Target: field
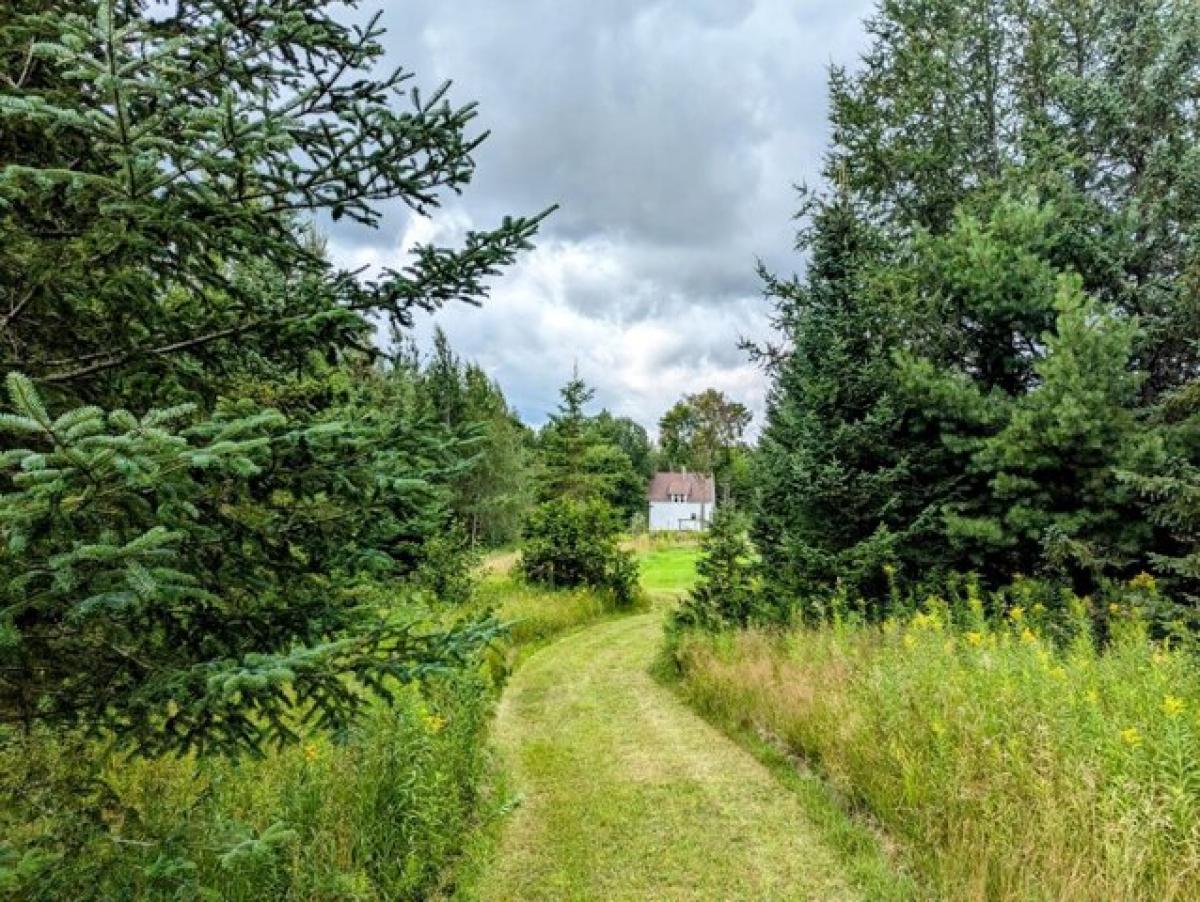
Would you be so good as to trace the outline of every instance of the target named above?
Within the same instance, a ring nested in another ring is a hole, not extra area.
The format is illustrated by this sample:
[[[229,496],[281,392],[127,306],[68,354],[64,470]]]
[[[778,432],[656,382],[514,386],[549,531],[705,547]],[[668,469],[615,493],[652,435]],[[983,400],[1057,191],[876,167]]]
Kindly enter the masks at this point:
[[[655,611],[607,620],[575,631],[532,654],[512,677],[497,715],[494,736],[508,779],[508,814],[490,856],[460,895],[473,900],[546,899],[906,898],[912,894],[909,882],[891,867],[872,834],[840,811],[819,780],[765,765],[687,708],[676,693],[653,676],[663,641],[663,607],[692,583],[696,556],[695,544],[674,544],[644,549],[640,557],[643,585],[659,603]]]

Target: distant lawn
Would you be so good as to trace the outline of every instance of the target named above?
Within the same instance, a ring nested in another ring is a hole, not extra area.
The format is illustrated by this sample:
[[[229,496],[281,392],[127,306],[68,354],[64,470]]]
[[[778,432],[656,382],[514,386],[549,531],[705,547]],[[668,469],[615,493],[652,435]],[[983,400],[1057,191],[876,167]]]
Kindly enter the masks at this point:
[[[694,544],[666,545],[649,549],[638,556],[641,572],[641,583],[645,590],[653,596],[665,594],[677,594],[685,592],[691,587],[696,578],[696,564],[699,554],[699,548]]]

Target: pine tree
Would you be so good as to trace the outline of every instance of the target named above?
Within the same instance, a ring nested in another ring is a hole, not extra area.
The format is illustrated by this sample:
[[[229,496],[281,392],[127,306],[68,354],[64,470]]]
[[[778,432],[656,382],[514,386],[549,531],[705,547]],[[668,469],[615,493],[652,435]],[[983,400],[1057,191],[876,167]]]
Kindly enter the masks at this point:
[[[949,570],[978,570],[987,582],[1006,583],[1017,569],[1068,573],[1077,586],[1178,559],[1185,541],[1169,535],[1161,507],[1156,529],[1131,521],[1130,498],[1113,477],[1120,467],[1152,480],[1186,472],[1197,456],[1195,436],[1148,440],[1127,424],[1150,419],[1155,403],[1193,381],[1200,365],[1200,318],[1196,306],[1196,160],[1187,154],[1200,126],[1192,98],[1200,80],[1193,49],[1200,40],[1200,14],[1193,3],[1122,1],[1085,8],[1068,0],[884,0],[868,24],[871,46],[854,72],[835,69],[831,79],[833,142],[824,173],[828,193],[803,211],[814,214],[799,243],[812,259],[803,281],[768,280],[787,344],[776,364],[759,482],[763,494],[753,527],[772,581],[790,592],[831,591],[836,579],[874,599],[883,595],[882,562],[896,567],[901,580],[932,579]],[[1105,327],[1103,339],[1056,307],[1062,278],[1077,279],[1080,301]],[[1071,372],[1072,343],[1112,356]],[[1084,427],[1073,418],[1080,409],[1109,420]],[[1125,357],[1121,337],[1136,322],[1138,335]],[[839,257],[844,234],[866,238]],[[1151,445],[1171,445],[1171,467]],[[1075,424],[1063,432],[1049,422],[1055,415]],[[1099,435],[1115,445],[1101,452],[1091,444]],[[1054,488],[1055,480],[1076,490],[1073,500]],[[1031,435],[1033,419],[1048,432]],[[842,255],[855,264],[838,272]],[[822,293],[839,305],[821,307]]]
[[[372,340],[379,320],[400,331],[419,311],[486,297],[486,282],[528,244],[539,219],[506,220],[498,229],[468,234],[461,249],[417,247],[409,264],[368,281],[333,267],[307,219],[322,214],[374,227],[391,201],[426,214],[474,175],[474,105],[451,106],[447,87],[423,94],[405,69],[375,72],[384,52],[378,14],[357,27],[343,4],[309,0],[283,4],[190,0],[169,4],[88,0],[78,3],[23,3],[0,11],[0,141],[6,165],[0,175],[0,363],[13,387],[13,409],[0,436],[0,529],[7,544],[0,558],[0,719],[86,725],[148,750],[254,750],[312,727],[343,728],[373,692],[386,694],[389,683],[455,665],[490,634],[480,624],[435,625],[422,615],[413,592],[456,593],[439,571],[454,571],[445,538],[454,525],[454,486],[476,454],[464,432],[422,410],[418,380],[406,363],[381,372]]]
[[[813,199],[811,227],[801,236],[811,255],[804,281],[767,278],[767,289],[776,301],[778,323],[789,342],[785,357],[776,362],[766,421],[756,461],[757,505],[752,529],[770,594],[803,598],[830,590],[839,579],[863,591],[883,587],[883,566],[895,560],[898,545],[917,548],[923,536],[918,525],[926,500],[913,475],[923,459],[910,460],[909,449],[920,448],[920,437],[909,434],[898,403],[891,354],[898,344],[894,320],[870,293],[866,277],[881,248],[880,239],[863,223],[845,198]]]
[[[469,234],[462,249],[418,247],[410,264],[368,283],[336,269],[312,249],[301,217],[321,212],[370,227],[379,224],[382,205],[395,200],[421,213],[436,208],[442,191],[459,191],[471,180],[480,136],[468,133],[476,108],[449,104],[445,86],[426,95],[412,85],[412,74],[400,67],[377,77],[372,71],[384,53],[378,14],[360,28],[327,0],[300,0],[283,5],[219,0],[183,0],[163,10],[146,0],[96,0],[77,4],[27,4],[4,14],[0,53],[8,77],[0,79],[0,134],[10,135],[0,186],[0,283],[3,287],[4,370],[16,369],[90,399],[126,404],[132,371],[150,372],[164,389],[237,346],[299,342],[323,349],[369,342],[369,315],[409,324],[414,313],[458,299],[474,302],[486,295],[485,280],[514,257],[536,230],[536,219],[507,220],[496,230]],[[234,274],[257,265],[310,288],[278,305],[238,282]]]
[[[696,628],[712,631],[734,628],[745,628],[756,621],[776,621],[787,618],[786,600],[783,608],[767,610],[765,596],[758,593],[754,577],[753,549],[746,535],[746,519],[730,505],[722,505],[716,510],[711,527],[701,541],[701,555],[697,564],[697,583],[672,616],[672,623],[680,629]]]
[[[979,443],[970,467],[985,478],[990,491],[948,510],[950,542],[963,546],[978,570],[991,574],[1033,573],[1050,568],[1064,571],[1081,595],[1094,590],[1104,573],[1126,569],[1153,538],[1117,481],[1117,471],[1131,462],[1136,451],[1134,408],[1142,376],[1131,368],[1136,323],[1117,317],[1083,295],[1077,278],[1063,278],[1058,288],[1056,328],[1044,337],[1045,354],[1035,363],[1039,386],[1011,403],[1002,429]]]
[[[588,450],[594,445],[584,408],[594,398],[595,392],[581,379],[576,371],[560,391],[561,399],[557,413],[552,414],[540,437],[542,470],[539,480],[538,491],[539,499],[543,501],[561,497],[568,497],[581,500],[598,496],[602,492],[595,473],[589,472],[587,465]]]
[[[1156,571],[1162,575],[1164,593],[1190,605],[1189,621],[1193,627],[1200,626],[1200,538],[1200,379],[1163,398],[1149,413],[1145,425],[1151,452],[1118,473],[1118,478],[1137,494],[1147,519],[1159,529],[1150,559]]]
[[[16,441],[0,458],[0,475],[9,487],[0,497],[0,586],[5,587],[0,633],[0,719],[8,723],[78,725],[94,733],[109,733],[142,751],[259,751],[265,742],[289,742],[305,724],[342,730],[367,702],[369,692],[387,694],[387,679],[409,680],[462,659],[495,633],[486,622],[448,632],[431,631],[416,619],[352,603],[356,573],[379,562],[380,540],[402,538],[404,525],[394,512],[429,486],[378,495],[374,485],[388,471],[381,460],[360,473],[341,473],[341,480],[368,480],[340,499],[321,492],[300,496],[300,482],[329,472],[311,461],[352,440],[362,453],[381,437],[334,422],[294,429],[280,413],[245,405],[189,426],[195,410],[184,407],[135,415],[83,406],[52,418],[31,381],[14,373],[7,378],[12,412],[0,416],[0,430]],[[360,528],[324,536],[311,532],[352,512]],[[262,497],[262,477],[283,466],[297,477],[292,486],[276,483]],[[320,505],[314,517],[304,515],[308,504]]]

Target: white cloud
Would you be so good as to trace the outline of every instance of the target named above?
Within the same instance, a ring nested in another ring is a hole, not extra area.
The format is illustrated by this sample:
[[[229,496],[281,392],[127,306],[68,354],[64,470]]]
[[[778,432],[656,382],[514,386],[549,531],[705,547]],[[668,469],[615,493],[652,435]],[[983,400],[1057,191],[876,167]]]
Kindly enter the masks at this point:
[[[405,251],[418,241],[455,243],[467,229],[493,226],[506,213],[530,213],[557,202],[562,209],[545,224],[537,247],[498,281],[484,308],[454,307],[418,324],[418,338],[427,339],[435,321],[445,328],[458,352],[489,369],[527,420],[541,422],[576,360],[583,376],[598,389],[598,403],[650,426],[681,394],[716,386],[761,413],[766,380],[737,350],[738,337],[765,338],[769,311],[757,292],[755,258],[784,273],[801,267],[792,249],[795,182],[815,182],[826,137],[826,68],[830,62],[852,63],[863,41],[860,23],[872,0],[511,0],[410,0],[384,5],[389,57],[414,71],[423,87],[454,78],[453,101],[479,100],[479,124],[493,133],[478,153],[478,179],[433,219],[421,219],[396,206],[380,231],[333,227],[331,250],[342,265],[401,266]]]

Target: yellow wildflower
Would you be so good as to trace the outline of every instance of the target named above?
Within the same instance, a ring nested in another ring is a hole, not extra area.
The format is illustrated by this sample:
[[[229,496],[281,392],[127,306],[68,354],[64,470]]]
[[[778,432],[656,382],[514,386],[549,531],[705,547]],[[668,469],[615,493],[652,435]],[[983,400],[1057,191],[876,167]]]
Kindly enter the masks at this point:
[[[913,635],[906,633],[904,636],[902,641],[905,648],[910,649],[915,648],[916,641]]]
[[[1120,735],[1123,742],[1130,747],[1136,747],[1141,745],[1143,740],[1139,730],[1135,727],[1130,727],[1121,731]]]
[[[1024,618],[1025,612],[1023,607],[1019,605],[1012,607],[1009,613],[1009,616],[1014,623],[1020,623]]]
[[[1120,609],[1119,605],[1115,603],[1109,603],[1108,609],[1110,614],[1115,615],[1119,613]]]
[[[983,641],[983,634],[977,631],[967,632],[965,637],[968,643],[973,646],[977,646],[981,645]]]
[[[1065,668],[1061,666],[1057,666],[1050,671],[1050,674],[1054,679],[1062,681],[1067,679],[1067,672]]]
[[[1131,579],[1128,584],[1130,588],[1152,592],[1156,590],[1156,579],[1151,575],[1143,571]]]
[[[1164,697],[1162,705],[1162,710],[1165,715],[1172,718],[1178,716],[1185,709],[1185,702],[1180,698],[1169,694]]]
[[[1033,631],[1027,627],[1022,630],[1021,637],[1022,642],[1033,643],[1037,641],[1037,637]]]
[[[444,727],[446,722],[444,718],[438,715],[432,715],[424,717],[424,724],[427,731],[431,734],[438,734]]]
[[[1095,689],[1087,691],[1086,696],[1087,701],[1093,704],[1098,704],[1100,699],[1099,694]]]
[[[309,762],[315,762],[319,756],[319,752],[318,748],[315,744],[310,742],[304,746],[303,751],[304,757]]]

